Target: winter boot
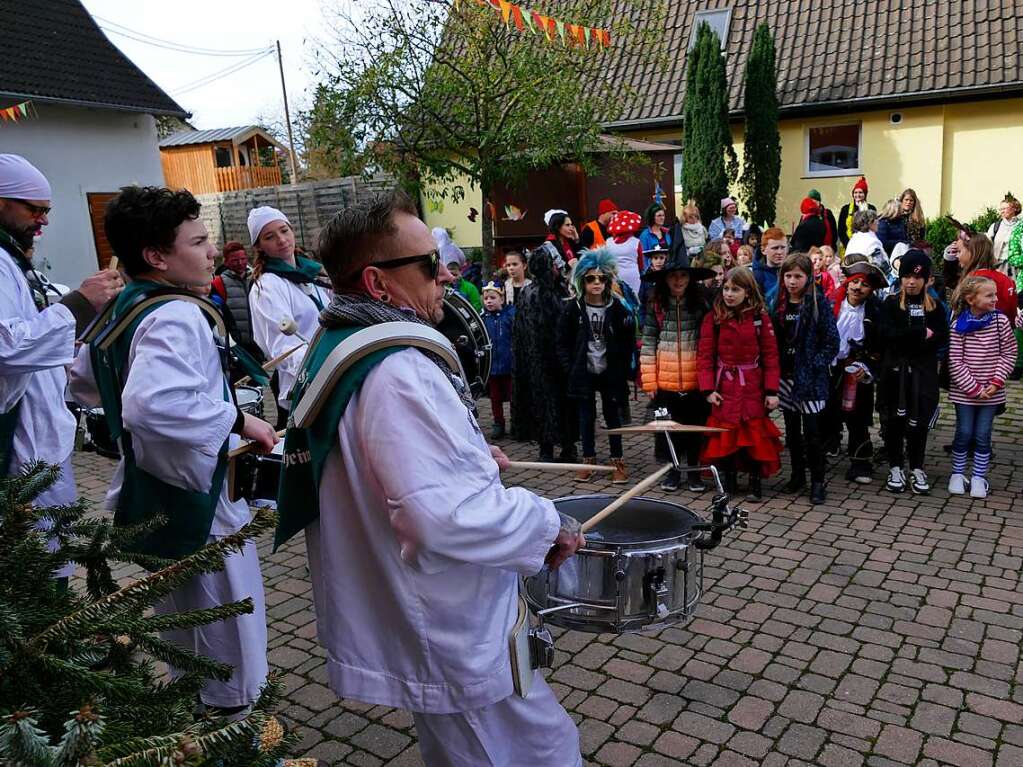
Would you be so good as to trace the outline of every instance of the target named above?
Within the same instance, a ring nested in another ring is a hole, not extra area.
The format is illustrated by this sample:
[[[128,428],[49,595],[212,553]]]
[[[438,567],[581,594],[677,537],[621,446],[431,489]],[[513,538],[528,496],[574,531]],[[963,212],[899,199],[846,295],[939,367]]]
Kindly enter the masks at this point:
[[[628,471],[622,458],[611,458],[610,463],[614,468],[611,480],[612,484],[626,484],[628,481]]]
[[[580,482],[589,482],[594,472],[584,469],[576,472],[576,480]],[[596,457],[584,457],[582,460],[583,463],[589,465],[596,465]]]

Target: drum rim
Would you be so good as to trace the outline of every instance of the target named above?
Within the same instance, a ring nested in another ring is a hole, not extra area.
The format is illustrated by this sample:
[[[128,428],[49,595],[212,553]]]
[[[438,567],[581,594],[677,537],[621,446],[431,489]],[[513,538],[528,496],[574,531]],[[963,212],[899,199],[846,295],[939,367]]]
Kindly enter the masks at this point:
[[[632,550],[653,545],[661,546],[685,539],[691,540],[694,534],[691,529],[683,533],[663,538],[659,538],[638,542],[621,542],[615,543],[604,541],[592,541],[596,546],[600,544],[601,548],[591,548],[589,542],[577,552],[588,553],[605,554],[609,551],[624,549]],[[591,493],[593,494],[565,496],[553,500],[556,509],[558,501],[591,499],[595,498],[605,499],[609,502],[614,500],[615,496],[602,493]],[[638,496],[635,500],[645,500],[672,506],[692,514],[697,522],[703,520],[698,514],[682,504],[646,496]]]

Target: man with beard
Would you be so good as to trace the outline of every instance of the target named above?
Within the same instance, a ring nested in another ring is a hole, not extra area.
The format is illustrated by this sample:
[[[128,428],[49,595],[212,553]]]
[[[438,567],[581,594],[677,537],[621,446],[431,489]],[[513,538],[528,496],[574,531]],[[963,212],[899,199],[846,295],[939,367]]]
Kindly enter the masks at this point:
[[[320,316],[321,328],[300,370],[285,447],[276,545],[304,529],[320,642],[326,651],[328,683],[339,696],[412,711],[424,763],[449,767],[524,764],[548,767],[580,767],[578,730],[540,674],[530,672],[531,689],[515,694],[508,639],[517,617],[519,576],[537,573],[545,561],[555,568],[585,542],[573,520],[560,516],[552,502],[518,487],[505,488],[498,473],[508,459],[484,440],[467,386],[441,353],[408,345],[404,339],[427,336],[443,317],[443,292],[453,279],[438,255],[436,243],[408,197],[398,191],[339,211],[320,233],[319,252],[333,285],[333,299]],[[385,344],[387,324],[403,326],[401,345]],[[362,342],[366,357],[352,351]]]
[[[65,405],[66,368],[74,359],[76,338],[98,311],[124,287],[118,272],[106,269],[86,279],[79,288],[62,298],[34,269],[26,253],[47,223],[52,195],[50,186],[43,174],[20,155],[0,154],[0,361],[0,469],[3,477],[16,474],[26,465],[37,460],[62,467],[61,475],[55,484],[37,498],[36,504],[46,506],[72,503],[77,496],[70,457],[74,447],[76,420]]]

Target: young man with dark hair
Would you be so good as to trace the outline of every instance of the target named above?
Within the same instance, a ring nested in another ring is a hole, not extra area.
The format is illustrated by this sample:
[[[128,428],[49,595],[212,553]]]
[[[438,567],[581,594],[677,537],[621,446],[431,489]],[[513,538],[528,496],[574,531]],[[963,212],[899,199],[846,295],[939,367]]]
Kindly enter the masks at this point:
[[[256,441],[262,451],[269,451],[277,440],[271,426],[237,408],[227,378],[227,353],[223,321],[216,307],[205,298],[211,281],[215,251],[198,216],[200,205],[189,192],[152,187],[125,187],[109,206],[104,220],[107,237],[132,281],[121,294],[100,334],[79,353],[71,372],[72,393],[81,403],[103,406],[112,435],[120,439],[122,457],[106,499],[117,525],[132,525],[163,517],[167,522],[136,544],[141,553],[172,559],[187,557],[209,541],[237,532],[252,516],[245,500],[231,501],[225,481],[229,441],[234,434]],[[255,544],[250,541],[241,551],[226,558],[224,571],[196,576],[157,605],[157,614],[202,609],[250,597],[254,612],[204,627],[165,633],[164,638],[190,651],[233,666],[230,680],[208,682],[201,694],[202,703],[231,714],[243,710],[256,699],[267,675],[265,607],[261,574]]]

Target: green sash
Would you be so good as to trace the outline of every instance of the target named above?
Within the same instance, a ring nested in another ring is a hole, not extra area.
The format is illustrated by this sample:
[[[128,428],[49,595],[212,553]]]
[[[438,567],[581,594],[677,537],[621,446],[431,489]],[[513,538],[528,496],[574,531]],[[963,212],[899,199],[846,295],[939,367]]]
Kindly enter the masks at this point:
[[[392,346],[369,354],[349,368],[337,383],[313,424],[305,429],[290,424],[285,437],[284,458],[277,500],[278,520],[274,544],[274,552],[289,539],[319,517],[319,487],[326,459],[338,441],[337,428],[351,399],[372,369],[386,357],[409,346]],[[292,412],[328,356],[338,344],[363,328],[359,325],[321,331],[306,356],[291,397]]]
[[[322,274],[322,264],[314,260],[296,255],[296,267],[282,259],[265,257],[263,271],[276,274],[286,280],[299,284],[308,284],[315,285],[316,278]],[[309,295],[320,312],[325,308],[314,287]]]
[[[265,386],[269,385],[270,377],[257,360],[243,347],[239,344],[235,343],[230,349],[229,353],[239,366],[255,385],[260,386]]]
[[[131,549],[140,553],[171,559],[178,559],[189,555],[205,544],[210,531],[228,466],[226,441],[221,448],[209,492],[201,492],[189,490],[166,483],[137,466],[130,433],[124,431],[121,413],[122,376],[126,370],[131,341],[142,319],[165,302],[160,301],[139,314],[124,332],[106,350],[99,347],[107,334],[101,333],[89,346],[93,371],[112,438],[120,441],[124,463],[123,480],[114,516],[115,525],[122,526],[136,525],[161,515],[167,519],[166,525],[136,542]],[[111,317],[111,324],[150,294],[167,287],[153,282],[133,281],[119,295]],[[231,401],[225,373],[224,386],[225,401]],[[166,295],[166,301],[177,300],[174,295]]]
[[[18,423],[21,403],[20,398],[8,412],[0,415],[0,477],[6,477],[9,473],[13,456],[13,444],[15,431]]]

